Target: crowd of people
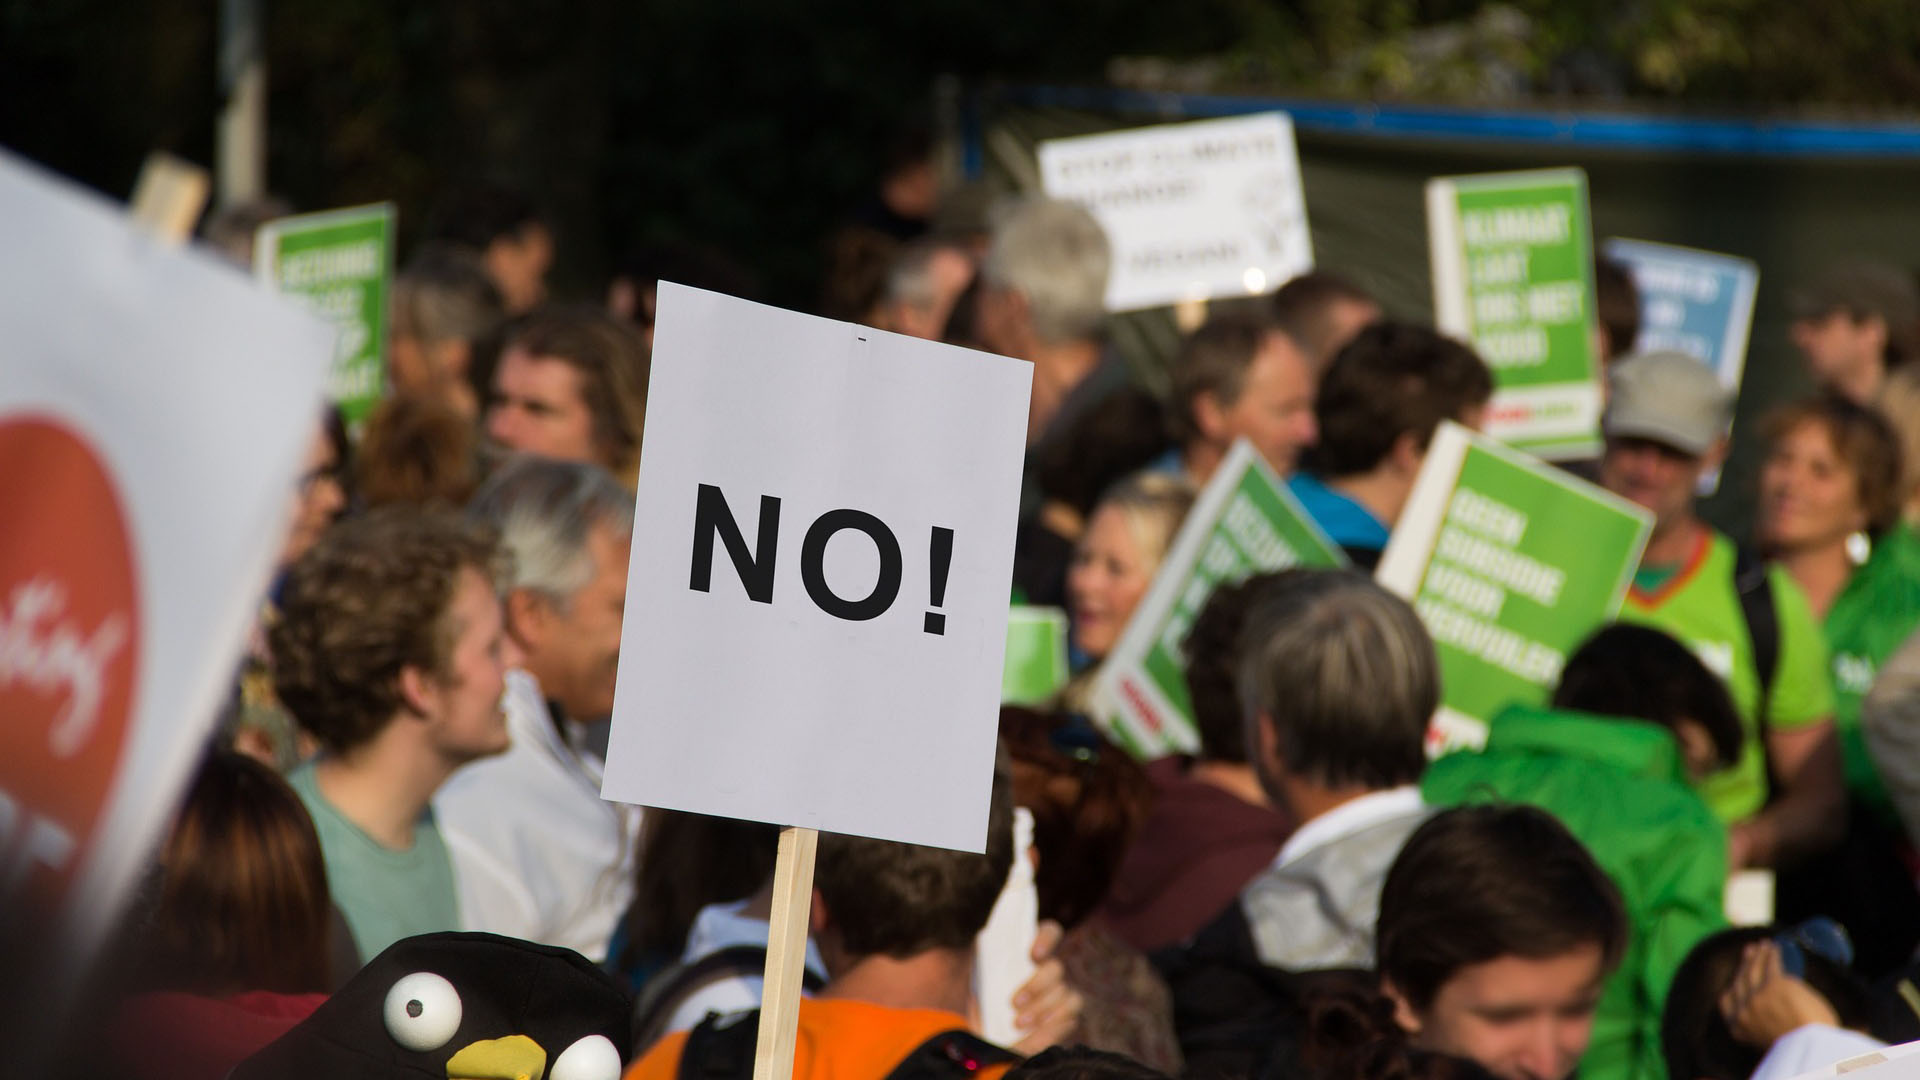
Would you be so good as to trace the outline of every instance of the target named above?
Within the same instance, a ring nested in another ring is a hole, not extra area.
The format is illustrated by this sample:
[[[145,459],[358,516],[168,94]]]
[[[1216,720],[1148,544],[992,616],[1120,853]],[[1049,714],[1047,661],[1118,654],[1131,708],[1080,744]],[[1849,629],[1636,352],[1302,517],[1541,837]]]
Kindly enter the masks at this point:
[[[1340,274],[1314,270],[1263,296],[1219,303],[1166,360],[1169,392],[1151,392],[1105,336],[1109,240],[1086,210],[1038,197],[940,203],[925,145],[908,145],[827,251],[822,313],[1027,360],[1034,376],[1011,599],[1068,611],[1074,678],[1043,708],[1004,708],[985,855],[828,834],[819,840],[796,1076],[1112,1078],[1746,1080],[1833,1062],[1859,1048],[1920,1038],[1920,891],[1920,301],[1909,273],[1865,264],[1840,268],[1797,291],[1791,327],[1817,391],[1766,419],[1753,535],[1726,536],[1699,516],[1701,478],[1724,465],[1735,397],[1699,359],[1636,347],[1638,301],[1620,266],[1598,266],[1595,337],[1607,390],[1600,457],[1564,467],[1648,511],[1653,529],[1617,623],[1592,627],[1545,703],[1517,702],[1490,720],[1486,746],[1430,759],[1429,727],[1443,690],[1434,644],[1413,608],[1371,580],[1441,422],[1481,426],[1497,377],[1472,347],[1393,313]],[[549,300],[545,280],[560,240],[528,199],[483,189],[440,206],[393,286],[388,394],[358,431],[318,418],[278,568],[223,717],[97,980],[112,1020],[85,1060],[123,1075],[217,1079],[259,1052],[300,1075],[298,1046],[356,1049],[381,1077],[418,1056],[520,1054],[454,1038],[476,1015],[532,1010],[592,1019],[521,1071],[447,1074],[597,1080],[749,1075],[774,894],[775,828],[600,799],[623,620],[632,541],[658,280],[752,293],[752,277],[724,255],[692,247],[635,252],[594,302]],[[1200,747],[1193,753],[1137,762],[1088,716],[1090,685],[1145,595],[1196,497],[1237,439],[1250,443],[1354,568],[1268,572],[1217,588],[1182,644]],[[1017,861],[1032,864],[1039,918],[1010,1047],[982,1035],[978,941]],[[1774,923],[1731,927],[1728,877],[1753,867],[1776,875]],[[459,982],[489,947],[525,980]],[[1032,818],[1031,847],[1015,850],[1015,811]]]

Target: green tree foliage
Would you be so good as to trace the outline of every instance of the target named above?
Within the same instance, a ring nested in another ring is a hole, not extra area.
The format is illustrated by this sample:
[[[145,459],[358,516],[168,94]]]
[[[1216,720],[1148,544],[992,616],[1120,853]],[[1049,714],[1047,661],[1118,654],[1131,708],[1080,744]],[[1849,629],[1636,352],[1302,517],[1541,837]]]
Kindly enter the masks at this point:
[[[1462,102],[1597,98],[1724,108],[1801,107],[1909,108],[1920,95],[1920,6],[1906,0],[1643,0],[1628,5],[1606,0],[1307,0],[1236,0],[1229,10],[1237,28],[1236,45],[1204,64],[1216,86],[1338,96]]]
[[[1628,101],[1740,107],[1907,107],[1920,98],[1920,5],[1910,0],[1509,0],[1501,4],[1462,0],[923,0],[889,5],[865,0],[570,0],[261,0],[267,14],[271,187],[305,210],[389,197],[401,204],[403,241],[414,239],[429,208],[451,185],[482,177],[520,183],[549,207],[561,231],[561,284],[590,295],[612,255],[641,242],[692,241],[724,250],[760,274],[766,299],[805,306],[816,300],[821,238],[871,187],[890,134],[928,113],[928,88],[941,73],[972,81],[1091,83],[1109,78],[1156,86],[1443,102]],[[147,150],[161,148],[210,163],[219,95],[215,73],[219,5],[209,0],[0,0],[0,143],[123,198]]]

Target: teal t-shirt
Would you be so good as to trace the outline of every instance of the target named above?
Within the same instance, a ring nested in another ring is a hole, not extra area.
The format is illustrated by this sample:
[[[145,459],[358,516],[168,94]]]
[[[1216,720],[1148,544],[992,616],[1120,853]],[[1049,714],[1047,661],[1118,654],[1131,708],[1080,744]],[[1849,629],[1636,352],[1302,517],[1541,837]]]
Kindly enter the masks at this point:
[[[1872,807],[1891,812],[1890,800],[1869,755],[1860,726],[1860,706],[1882,663],[1920,627],[1920,533],[1904,523],[1887,533],[1875,544],[1868,561],[1856,570],[1830,608],[1824,625],[1830,656],[1836,709],[1835,718],[1849,790]]]
[[[413,847],[402,851],[385,847],[339,813],[319,791],[311,762],[295,770],[288,778],[312,817],[321,845],[331,895],[353,933],[362,964],[370,960],[398,940],[420,934],[461,929],[454,873],[446,848],[429,809],[415,827]]]
[[[1660,1023],[1668,988],[1684,957],[1702,938],[1725,927],[1722,902],[1727,870],[1725,829],[1685,780],[1678,743],[1667,729],[1649,723],[1532,706],[1513,706],[1494,716],[1483,751],[1453,753],[1432,762],[1421,783],[1422,798],[1437,808],[1492,801],[1528,803],[1550,811],[1578,838],[1618,886],[1632,928],[1625,955],[1604,988],[1579,1074],[1584,1080],[1666,1080],[1660,1041]]]
[[[1722,822],[1737,823],[1762,810],[1767,798],[1765,752],[1759,741],[1762,731],[1793,730],[1828,720],[1835,712],[1825,637],[1800,588],[1777,565],[1768,570],[1779,631],[1779,653],[1764,725],[1760,717],[1760,684],[1752,644],[1733,578],[1738,556],[1731,542],[1717,532],[1703,529],[1701,542],[1687,562],[1657,589],[1630,588],[1619,619],[1660,629],[1686,644],[1726,685],[1739,712],[1746,737],[1738,764],[1704,779],[1697,789]]]

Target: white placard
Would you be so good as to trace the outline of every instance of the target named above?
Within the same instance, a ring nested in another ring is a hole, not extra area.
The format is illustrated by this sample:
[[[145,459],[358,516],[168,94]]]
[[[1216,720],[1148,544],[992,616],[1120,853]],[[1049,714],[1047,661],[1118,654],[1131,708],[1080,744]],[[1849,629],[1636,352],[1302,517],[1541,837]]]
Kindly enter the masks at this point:
[[[984,849],[1032,368],[1023,362],[795,313],[662,282],[637,499],[637,518],[604,796],[613,800],[973,851]],[[938,569],[942,543],[950,546],[944,582]]]
[[[1011,1048],[1027,1033],[1015,1025],[1014,995],[1036,974],[1032,954],[1038,931],[1039,913],[1033,849],[1034,820],[1030,809],[1016,806],[1013,817],[1014,857],[1008,880],[996,902],[986,925],[975,940],[975,996],[982,1033],[993,1044]]]
[[[11,336],[0,362],[0,717],[0,928],[19,929],[21,910],[38,910],[44,939],[64,954],[52,984],[73,979],[146,860],[212,724],[284,537],[302,459],[319,420],[334,331],[290,302],[270,295],[224,262],[152,240],[128,221],[122,209],[0,152],[0,320]]]
[[[1799,1074],[1795,1080],[1902,1080],[1910,1080],[1920,1074],[1920,1042],[1911,1042],[1857,1054],[1809,1072]]]
[[[1292,124],[1286,113],[1275,113],[1157,126],[1043,142],[1039,149],[1040,171],[1048,195],[1084,204],[1105,228],[1114,251],[1106,303],[1110,311],[1125,311],[1191,301],[1269,292],[1314,266],[1305,202]]]

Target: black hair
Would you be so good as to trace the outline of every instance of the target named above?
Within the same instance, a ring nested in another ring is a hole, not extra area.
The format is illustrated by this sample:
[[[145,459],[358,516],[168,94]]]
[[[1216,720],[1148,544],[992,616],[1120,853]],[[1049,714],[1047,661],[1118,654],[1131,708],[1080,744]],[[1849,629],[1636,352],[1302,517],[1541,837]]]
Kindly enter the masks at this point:
[[[1603,974],[1617,966],[1626,947],[1629,930],[1619,891],[1582,844],[1552,815],[1534,806],[1488,804],[1441,810],[1415,831],[1393,863],[1382,886],[1377,929],[1378,972],[1416,1011],[1429,1007],[1447,981],[1464,968],[1512,955],[1545,960],[1590,945],[1599,948]]]
[[[1729,767],[1739,760],[1744,733],[1738,712],[1722,681],[1710,672],[1689,649],[1667,634],[1651,627],[1612,623],[1589,637],[1567,661],[1552,699],[1553,707],[1609,716],[1645,720],[1674,730],[1681,721],[1697,722],[1709,734],[1719,765]]]
[[[1747,1080],[1758,1066],[1767,1048],[1750,1046],[1735,1039],[1720,1010],[1719,1001],[1740,968],[1745,947],[1773,936],[1776,931],[1765,926],[1729,929],[1702,939],[1688,954],[1671,983],[1661,1022],[1662,1048],[1669,1076],[1686,1080]],[[1816,953],[1807,952],[1804,981],[1831,1004],[1843,1027],[1866,1031],[1870,1007],[1864,986],[1845,968]]]
[[[1413,434],[1417,448],[1425,450],[1441,420],[1455,420],[1489,400],[1494,386],[1489,369],[1471,347],[1424,327],[1388,320],[1367,326],[1335,356],[1322,377],[1314,405],[1320,440],[1302,458],[1309,471],[1335,479],[1367,473],[1380,464],[1403,435]]]
[[[533,200],[525,191],[504,184],[488,183],[475,185],[452,192],[429,216],[428,238],[483,252],[497,239],[517,239],[530,226],[546,226],[546,219]]]
[[[1238,689],[1239,643],[1253,593],[1272,575],[1258,575],[1238,583],[1223,583],[1216,586],[1192,624],[1183,644],[1186,657],[1185,677],[1200,744],[1198,757],[1202,760],[1239,764],[1248,762],[1243,709]]]

